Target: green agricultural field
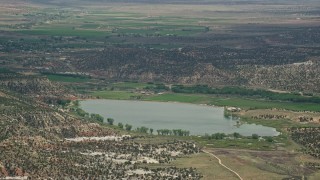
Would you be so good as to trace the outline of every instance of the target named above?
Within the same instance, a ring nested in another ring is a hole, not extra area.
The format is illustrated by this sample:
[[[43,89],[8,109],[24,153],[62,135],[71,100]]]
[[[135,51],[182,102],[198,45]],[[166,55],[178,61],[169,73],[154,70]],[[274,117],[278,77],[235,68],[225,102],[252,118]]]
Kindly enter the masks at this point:
[[[51,81],[66,82],[77,83],[81,83],[90,81],[92,79],[85,77],[75,77],[71,76],[57,75],[49,74],[51,75],[47,75],[48,79]]]
[[[205,31],[205,26],[198,23],[200,19],[196,18],[175,16],[171,15],[167,15],[165,12],[161,12],[161,15],[151,16],[147,12],[138,10],[131,11],[123,10],[119,7],[110,7],[102,9],[98,7],[87,8],[86,14],[78,11],[66,10],[60,11],[54,8],[46,8],[45,11],[35,9],[24,15],[26,20],[30,20],[30,24],[27,23],[21,26],[18,23],[17,25],[9,28],[15,32],[27,35],[38,35],[61,36],[76,36],[88,38],[96,38],[108,36],[126,36],[137,35],[142,36],[157,35],[165,36],[169,35],[182,36],[189,36]]]
[[[192,103],[199,104],[208,102],[207,100],[207,96],[205,95],[195,95],[177,94],[172,93],[170,94],[166,94],[158,95],[146,98],[145,99],[145,100],[154,101],[161,101],[168,102],[166,101],[177,102]]]
[[[26,30],[22,30],[14,31],[22,34],[31,35],[42,35],[59,36],[70,36],[89,37],[100,37],[107,36],[111,33],[107,32],[91,30],[80,30],[69,28],[63,28],[59,29],[38,29]]]

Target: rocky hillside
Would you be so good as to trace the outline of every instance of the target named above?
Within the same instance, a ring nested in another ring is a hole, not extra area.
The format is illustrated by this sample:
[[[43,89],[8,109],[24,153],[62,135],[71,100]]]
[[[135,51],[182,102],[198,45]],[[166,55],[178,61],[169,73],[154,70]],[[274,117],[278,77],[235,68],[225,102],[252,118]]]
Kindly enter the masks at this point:
[[[75,96],[62,86],[56,83],[52,83],[45,77],[37,75],[25,75],[14,73],[0,73],[0,100],[1,98],[0,111],[1,114],[0,119],[0,139],[4,139],[17,136],[40,136],[48,138],[55,138],[75,137],[86,131],[90,131],[95,132],[96,135],[108,134],[110,133],[103,133],[100,127],[77,117],[71,115],[58,108],[56,101],[63,99],[69,99]]]
[[[74,66],[81,71],[87,72],[107,79],[149,81],[161,81],[169,83],[198,84],[208,84],[212,86],[222,85],[243,86],[248,86],[282,90],[295,91],[320,92],[319,85],[318,87],[320,77],[319,73],[320,69],[319,63],[318,50],[309,53],[302,50],[299,52],[294,49],[286,48],[275,48],[271,47],[266,49],[232,49],[216,46],[205,48],[192,48],[188,47],[177,50],[155,50],[135,48],[109,48],[99,52],[93,51],[89,52],[77,53],[74,60],[72,61]]]
[[[260,67],[262,66],[250,66],[242,67],[240,71],[239,76],[244,79],[248,79],[248,84],[254,86],[258,86],[266,88],[277,89],[288,91],[316,92],[320,93],[320,86],[318,86],[320,83],[320,59],[315,59],[311,60],[301,63],[296,63],[284,65],[270,66]]]
[[[54,84],[51,82],[45,77],[40,76],[36,75],[24,75],[12,73],[7,73],[9,74],[0,74],[0,86],[3,87],[7,88],[8,90],[23,94],[34,95],[36,94],[41,95],[55,95],[59,94],[66,93],[66,90],[61,86],[57,84]]]
[[[161,168],[162,163],[167,163],[178,157],[199,152],[199,148],[190,142],[176,141],[160,143],[146,144],[137,143],[134,139],[142,137],[137,136],[121,135],[123,132],[97,123],[88,117],[82,118],[67,112],[54,106],[50,106],[43,101],[39,100],[38,96],[42,96],[44,99],[62,92],[67,92],[63,88],[52,84],[43,77],[2,74],[2,79],[0,79],[0,148],[0,179],[93,179],[153,179],[157,178],[168,179],[175,177],[193,179],[198,179],[202,176],[193,168],[181,168],[171,167]],[[154,163],[161,165],[157,169],[144,168],[137,165],[141,163]]]

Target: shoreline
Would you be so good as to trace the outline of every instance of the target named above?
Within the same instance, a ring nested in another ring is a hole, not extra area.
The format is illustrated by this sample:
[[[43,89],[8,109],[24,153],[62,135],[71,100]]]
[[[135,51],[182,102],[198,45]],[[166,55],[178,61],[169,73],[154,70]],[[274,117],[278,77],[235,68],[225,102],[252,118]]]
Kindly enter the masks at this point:
[[[84,101],[97,100],[101,102],[106,101],[113,102],[111,101],[118,102],[116,101],[121,102],[119,101],[126,103],[126,102],[137,103],[159,103],[163,104],[165,103],[170,104],[174,104],[179,105],[177,104],[192,106],[196,106],[199,108],[205,108],[205,107],[209,109],[217,109],[222,111],[222,116],[224,116],[224,112],[227,110],[224,107],[214,106],[204,104],[188,103],[182,102],[166,101],[162,101],[136,100],[115,99],[108,99],[102,98],[104,99],[93,98],[90,98],[86,99],[82,99],[81,101]],[[263,136],[270,136],[275,137],[281,134],[281,131],[277,131],[277,129],[276,127],[268,126],[257,123],[250,123],[246,121],[242,121],[241,125],[250,125],[261,126],[274,129],[271,131],[275,131],[276,133],[272,135],[260,135]],[[81,106],[81,102],[79,104],[80,109],[81,108],[83,108],[83,106]],[[232,126],[236,126],[239,124],[235,124]],[[197,136],[201,134],[193,134]],[[249,135],[243,135],[246,136],[251,136]],[[84,111],[89,112],[87,111],[83,109]],[[235,121],[234,121],[235,123],[237,122]],[[235,132],[237,132],[236,130]],[[201,136],[203,136],[202,134]]]

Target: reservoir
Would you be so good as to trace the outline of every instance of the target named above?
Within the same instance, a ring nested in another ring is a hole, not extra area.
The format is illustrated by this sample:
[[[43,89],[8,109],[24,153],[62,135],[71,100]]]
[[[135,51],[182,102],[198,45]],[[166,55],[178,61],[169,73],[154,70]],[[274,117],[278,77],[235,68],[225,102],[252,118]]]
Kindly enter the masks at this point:
[[[134,101],[114,100],[85,100],[80,103],[80,107],[87,112],[99,114],[104,117],[106,122],[106,118],[113,118],[115,126],[120,122],[124,124],[128,124],[132,125],[134,130],[138,127],[144,126],[148,128],[153,128],[155,133],[157,129],[181,129],[190,131],[190,135],[199,135],[219,133],[231,134],[232,133],[237,132],[245,136],[250,136],[253,134],[257,134],[261,136],[275,136],[279,135],[275,128],[267,127],[261,125],[247,124],[237,125],[237,120],[230,118],[224,116],[224,108],[211,106],[188,104],[184,103],[164,102]]]

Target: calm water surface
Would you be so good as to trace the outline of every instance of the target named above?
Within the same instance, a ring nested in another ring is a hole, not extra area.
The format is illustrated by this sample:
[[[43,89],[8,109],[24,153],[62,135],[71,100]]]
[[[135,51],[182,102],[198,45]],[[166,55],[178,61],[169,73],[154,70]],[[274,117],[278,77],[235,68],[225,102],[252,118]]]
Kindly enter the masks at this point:
[[[124,124],[131,124],[134,128],[143,126],[154,129],[154,133],[158,129],[178,129],[189,130],[191,135],[203,135],[206,133],[211,134],[219,132],[221,133],[230,134],[234,132],[238,132],[242,135],[249,136],[253,134],[257,134],[261,136],[276,136],[280,134],[273,128],[252,124],[244,124],[240,126],[236,127],[236,120],[224,117],[224,108],[218,107],[206,106],[190,104],[165,102],[128,101],[120,100],[86,100],[81,102],[81,108],[90,113],[96,113],[102,115],[105,119],[110,118],[115,119],[114,124],[118,124],[120,122]]]

